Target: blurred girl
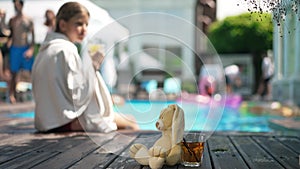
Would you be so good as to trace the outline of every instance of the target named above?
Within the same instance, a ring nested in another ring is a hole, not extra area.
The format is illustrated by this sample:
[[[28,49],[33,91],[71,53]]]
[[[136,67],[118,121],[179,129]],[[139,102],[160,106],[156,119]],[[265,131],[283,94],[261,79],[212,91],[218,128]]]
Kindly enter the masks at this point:
[[[33,67],[32,76],[33,92],[36,104],[35,111],[35,126],[37,130],[44,132],[77,131],[88,131],[109,132],[121,128],[139,129],[134,120],[126,117],[114,112],[111,97],[99,72],[97,66],[93,66],[90,56],[86,55],[80,56],[74,43],[81,43],[87,34],[87,28],[90,16],[88,10],[83,6],[76,2],[66,2],[59,10],[56,17],[56,27],[55,32],[50,32],[41,46]]]

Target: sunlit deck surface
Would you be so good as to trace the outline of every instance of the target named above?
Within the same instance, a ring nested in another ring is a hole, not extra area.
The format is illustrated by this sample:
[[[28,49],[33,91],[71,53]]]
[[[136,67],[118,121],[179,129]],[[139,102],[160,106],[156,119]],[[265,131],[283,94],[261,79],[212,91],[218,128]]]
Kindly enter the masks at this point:
[[[123,131],[108,134],[76,132],[54,134],[54,133],[47,134],[37,133],[34,127],[32,118],[12,118],[5,116],[5,112],[9,109],[13,112],[22,109],[29,109],[33,107],[15,104],[14,109],[2,105],[0,113],[0,168],[39,168],[43,169],[48,168],[77,168],[81,169],[98,168],[110,168],[117,169],[124,168],[133,169],[148,168],[150,167],[140,165],[128,156],[128,148],[134,143],[142,143],[150,147],[160,135],[160,132],[154,131],[143,131],[139,132]],[[279,168],[300,168],[299,160],[300,150],[300,140],[299,136],[289,136],[272,133],[250,133],[228,132],[216,132],[206,141],[203,163],[200,168],[222,168],[227,169],[236,168],[240,169],[249,168],[260,169],[270,168],[274,169]],[[172,167],[164,166],[164,168],[185,168],[181,165],[177,165]]]

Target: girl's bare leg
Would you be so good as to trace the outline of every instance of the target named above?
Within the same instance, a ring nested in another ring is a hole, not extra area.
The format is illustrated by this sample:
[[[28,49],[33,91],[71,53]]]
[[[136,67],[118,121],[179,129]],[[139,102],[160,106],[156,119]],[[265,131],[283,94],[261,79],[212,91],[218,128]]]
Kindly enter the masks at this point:
[[[134,130],[139,130],[139,127],[134,117],[130,115],[120,115],[119,113],[115,113],[115,121],[117,125],[118,129],[129,129],[127,128]]]
[[[115,113],[115,121],[117,125],[118,129],[126,129],[139,130],[139,127],[137,123],[136,122],[135,118],[131,115],[120,115],[119,113]],[[77,117],[76,119],[71,122],[71,130],[74,131],[84,131],[84,130],[79,121]]]

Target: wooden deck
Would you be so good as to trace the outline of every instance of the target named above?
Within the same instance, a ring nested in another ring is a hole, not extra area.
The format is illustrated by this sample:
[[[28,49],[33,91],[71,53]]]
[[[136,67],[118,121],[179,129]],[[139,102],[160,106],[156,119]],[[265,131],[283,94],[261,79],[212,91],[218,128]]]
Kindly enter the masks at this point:
[[[108,134],[94,133],[75,133],[45,134],[37,133],[34,128],[32,119],[20,118],[8,118],[4,113],[0,113],[0,168],[23,168],[40,168],[42,169],[49,168],[53,169],[58,168],[84,169],[97,168],[103,168],[118,169],[122,168],[135,169],[150,168],[145,166],[141,166],[128,156],[128,152],[129,146],[134,143],[142,143],[149,146],[161,135],[156,131],[143,131],[139,132],[123,131]],[[289,168],[293,169],[300,168],[299,160],[300,152],[300,140],[299,136],[286,136],[268,133],[244,133],[216,132],[206,141],[203,163],[199,168],[212,169],[218,168],[231,169],[235,168],[240,169],[249,168],[258,169],[272,168],[270,169],[285,168]],[[172,167],[165,166],[164,168],[185,168],[181,165],[177,165]]]

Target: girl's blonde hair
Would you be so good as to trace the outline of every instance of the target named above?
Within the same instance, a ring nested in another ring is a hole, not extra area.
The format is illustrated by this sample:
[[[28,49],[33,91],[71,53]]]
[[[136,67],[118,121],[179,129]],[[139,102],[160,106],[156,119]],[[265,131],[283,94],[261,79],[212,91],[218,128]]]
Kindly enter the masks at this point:
[[[55,31],[58,32],[60,32],[61,31],[59,26],[59,22],[62,20],[66,21],[66,22],[70,20],[70,19],[78,14],[86,14],[90,17],[89,11],[88,11],[86,7],[77,2],[68,2],[64,4],[60,7],[60,8],[56,16],[56,27]]]

